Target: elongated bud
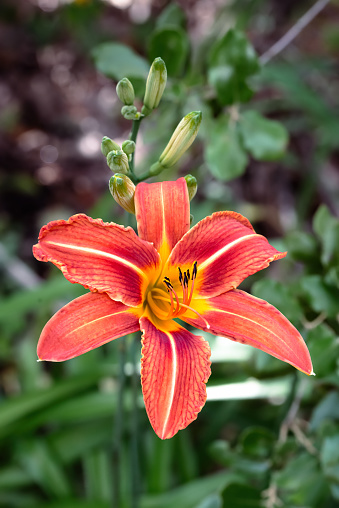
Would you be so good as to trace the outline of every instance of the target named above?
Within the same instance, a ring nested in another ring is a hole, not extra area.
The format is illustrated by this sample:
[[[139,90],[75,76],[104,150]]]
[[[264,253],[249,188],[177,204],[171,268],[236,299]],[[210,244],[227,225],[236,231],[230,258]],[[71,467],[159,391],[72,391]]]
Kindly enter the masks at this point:
[[[130,120],[134,120],[137,119],[140,114],[141,113],[138,113],[137,109],[134,105],[130,105],[128,106],[126,105],[122,107],[121,112],[122,116],[126,119]]]
[[[166,85],[167,79],[167,71],[165,63],[159,56],[153,62],[149,72],[146,84],[145,94],[144,99],[144,104],[141,111],[146,117],[154,109],[158,106],[164,91]]]
[[[195,177],[189,174],[185,176],[185,178],[187,185],[189,197],[190,202],[193,199],[196,194],[198,185],[197,186],[197,181]]]
[[[171,167],[176,163],[193,142],[197,135],[203,114],[199,111],[195,111],[186,115],[177,126],[169,142],[159,158],[159,161],[163,167]]]
[[[129,171],[129,166],[128,159],[127,155],[121,150],[117,150],[119,151],[112,151],[108,154],[107,159],[107,163],[111,170],[115,172],[127,174]]]
[[[119,81],[116,87],[116,91],[119,98],[122,103],[126,105],[133,105],[135,97],[134,89],[132,83],[127,79],[129,78],[123,78],[123,79]]]
[[[103,155],[107,157],[108,153],[114,150],[121,150],[120,146],[112,140],[106,136],[104,136],[102,140],[101,149]]]
[[[135,192],[135,186],[131,180],[126,175],[117,173],[110,178],[109,184],[109,188],[112,195],[115,200],[122,208],[130,213],[135,214],[134,196]]]
[[[132,155],[130,154],[134,153],[135,149],[136,146],[134,141],[128,140],[127,140],[122,143],[122,150],[128,155]]]

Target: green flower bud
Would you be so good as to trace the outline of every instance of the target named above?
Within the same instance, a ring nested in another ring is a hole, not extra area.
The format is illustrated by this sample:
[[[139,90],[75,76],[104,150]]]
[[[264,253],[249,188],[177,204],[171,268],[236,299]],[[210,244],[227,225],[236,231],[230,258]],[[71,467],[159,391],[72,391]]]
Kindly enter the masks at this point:
[[[159,161],[163,167],[171,167],[176,163],[193,142],[197,135],[202,118],[202,113],[199,111],[195,111],[186,115],[177,126],[169,142],[159,158]]]
[[[114,150],[119,150],[121,149],[119,145],[112,140],[106,136],[104,136],[102,140],[101,149],[102,153],[107,157],[108,153]]]
[[[154,109],[158,106],[164,91],[166,85],[167,79],[167,71],[165,63],[162,59],[158,57],[153,62],[148,75],[144,99],[144,105],[141,111],[146,117]]]
[[[123,79],[119,81],[116,87],[116,91],[119,98],[122,103],[126,105],[133,105],[135,97],[134,89],[132,83],[127,79],[129,78],[123,78]]]
[[[113,176],[112,176],[109,182],[109,188],[112,195],[115,200],[122,208],[130,213],[135,214],[134,196],[135,192],[135,186],[131,180],[124,174],[117,173]]]
[[[134,153],[136,145],[134,141],[128,140],[127,140],[122,143],[122,150],[128,155],[132,155],[130,154]]]
[[[198,185],[197,186],[197,181],[195,177],[189,174],[185,176],[185,178],[187,185],[189,197],[190,202],[193,199],[196,194]]]
[[[128,106],[127,105],[122,107],[121,112],[122,116],[126,119],[130,120],[134,120],[138,118],[138,112],[136,107],[132,105]]]
[[[127,174],[129,171],[129,167],[128,158],[126,154],[121,150],[117,150],[119,151],[111,151],[107,156],[107,163],[110,168],[112,171]]]

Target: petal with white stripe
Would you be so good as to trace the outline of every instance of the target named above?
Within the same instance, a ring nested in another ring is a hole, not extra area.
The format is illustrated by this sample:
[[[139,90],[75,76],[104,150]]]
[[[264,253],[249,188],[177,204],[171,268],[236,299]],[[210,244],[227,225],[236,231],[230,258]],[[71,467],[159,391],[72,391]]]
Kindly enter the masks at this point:
[[[68,221],[60,220],[51,222],[41,229],[39,237],[39,243],[33,247],[33,254],[39,261],[50,261],[60,268],[67,279],[74,283],[79,283],[93,291],[106,292],[112,299],[120,301],[127,305],[138,306],[142,303],[147,286],[156,275],[160,260],[159,255],[151,244],[138,238],[132,228],[125,228],[113,223],[105,223],[100,219],[93,219],[83,214],[71,216]]]
[[[256,233],[247,219],[236,212],[217,212],[201,221],[183,236],[172,251],[163,273],[170,278],[172,283],[176,281],[179,267],[183,270],[192,269],[194,262],[197,261],[197,277],[195,282],[194,293],[194,298],[213,297],[235,288],[247,277],[268,266],[271,261],[284,257],[286,253],[279,252],[269,244],[266,238]]]
[[[78,356],[102,345],[114,339],[139,330],[138,310],[132,307],[128,307],[121,303],[111,300],[106,294],[96,293],[88,293],[72,301],[57,312],[46,324],[41,334],[38,344],[37,353],[40,360],[55,361],[63,361]]]
[[[186,428],[196,417],[206,402],[206,383],[210,375],[210,348],[208,344],[202,337],[194,335],[173,321],[168,325],[168,329],[158,329],[146,316],[140,319],[140,327],[143,332],[142,343],[142,365],[141,376],[143,395],[147,413],[151,424],[157,435],[162,439],[170,438],[180,430]]]

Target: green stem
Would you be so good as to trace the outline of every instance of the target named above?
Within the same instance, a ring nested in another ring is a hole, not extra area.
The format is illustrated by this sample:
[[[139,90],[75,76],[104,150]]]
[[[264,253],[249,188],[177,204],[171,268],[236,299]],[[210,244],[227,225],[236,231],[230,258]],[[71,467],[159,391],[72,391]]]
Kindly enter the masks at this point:
[[[120,469],[122,461],[122,448],[123,426],[123,397],[125,381],[126,342],[127,336],[120,339],[119,350],[119,367],[118,390],[118,394],[117,409],[115,417],[113,444],[113,463],[112,467],[113,471],[113,484],[112,507],[113,508],[121,506],[121,478]]]
[[[137,366],[137,356],[140,349],[140,341],[138,336],[136,333],[132,339],[131,350],[131,359],[133,367],[133,371],[131,380],[132,400],[132,405],[131,438],[131,448],[132,470],[132,486],[131,490],[132,494],[132,501],[131,508],[139,508],[140,486],[140,477],[138,447],[139,438],[138,419],[138,398],[140,382]]]
[[[137,120],[133,120],[131,133],[130,134],[129,139],[132,141],[136,142],[137,137],[141,122],[143,118],[143,116],[142,116]],[[134,159],[135,153],[132,153],[131,159],[129,163],[129,167],[133,177],[132,179],[135,179],[134,168]]]

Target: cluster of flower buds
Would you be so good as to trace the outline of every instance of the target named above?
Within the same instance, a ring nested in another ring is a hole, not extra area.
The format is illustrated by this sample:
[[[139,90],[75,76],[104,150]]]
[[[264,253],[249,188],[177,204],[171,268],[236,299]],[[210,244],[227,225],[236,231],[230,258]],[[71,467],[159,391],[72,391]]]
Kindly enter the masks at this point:
[[[203,114],[199,111],[195,111],[186,115],[177,126],[170,139],[166,147],[160,156],[157,162],[151,166],[150,172],[153,176],[159,173],[165,168],[168,168],[174,165],[191,145],[196,138]]]
[[[110,168],[115,174],[111,178],[109,184],[110,192],[117,203],[130,213],[135,213],[134,200],[135,191],[133,165],[133,154],[135,150],[135,143],[132,139],[124,141],[121,146],[109,138],[104,136],[101,148]],[[121,112],[125,119],[137,121],[149,115],[160,103],[167,81],[167,70],[164,61],[160,58],[156,58],[153,62],[148,75],[142,109],[140,113],[134,104],[135,94],[133,86],[128,78],[121,79],[116,86],[116,92],[123,105]],[[156,175],[166,168],[173,166],[190,146],[196,138],[203,114],[199,111],[193,111],[184,117],[176,128],[163,152],[156,163],[151,166],[148,176]],[[197,189],[197,180],[191,175],[186,175],[186,181],[190,201],[195,196]]]

